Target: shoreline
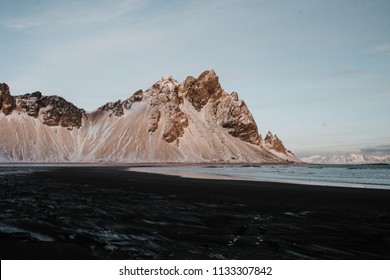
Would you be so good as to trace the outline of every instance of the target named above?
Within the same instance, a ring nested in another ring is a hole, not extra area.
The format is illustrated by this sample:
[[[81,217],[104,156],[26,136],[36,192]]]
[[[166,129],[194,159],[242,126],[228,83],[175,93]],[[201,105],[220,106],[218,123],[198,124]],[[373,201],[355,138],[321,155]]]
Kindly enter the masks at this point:
[[[267,183],[280,183],[300,185],[333,187],[344,188],[376,189],[386,190],[390,190],[390,186],[386,185],[367,184],[347,183],[340,183],[328,182],[296,180],[292,179],[277,179],[263,178],[243,177],[231,175],[224,175],[213,173],[189,172],[191,171],[167,169],[175,166],[153,166],[143,167],[135,166],[127,169],[128,171],[145,173],[148,174],[157,174],[161,175],[174,176],[186,178],[198,179],[219,180],[247,181]],[[214,166],[210,165],[207,165],[203,167],[219,167],[219,165]],[[193,165],[180,166],[178,167],[189,167]]]
[[[303,162],[294,162],[290,161],[286,162],[253,162],[29,162],[25,161],[18,162],[4,161],[0,161],[0,166],[62,166],[83,166],[112,167],[123,167],[127,166],[132,167],[164,167],[187,166],[232,166],[251,167],[273,165],[313,165],[317,165]]]
[[[247,181],[270,183],[281,183],[302,185],[315,186],[323,186],[343,188],[352,188],[373,189],[390,190],[390,185],[373,184],[365,183],[366,184],[320,181],[309,181],[297,179],[264,178],[250,177],[246,177],[213,173],[201,172],[194,172],[182,170],[174,170],[169,168],[203,167],[206,168],[231,167],[244,167],[281,166],[315,167],[318,166],[334,167],[345,166],[356,166],[365,165],[373,166],[390,165],[385,163],[361,164],[320,164],[300,162],[264,163],[208,163],[204,162],[198,163],[188,163],[170,162],[160,163],[156,162],[148,163],[99,163],[95,162],[85,163],[82,162],[78,163],[59,162],[55,163],[42,162],[38,163],[24,162],[0,162],[0,167],[28,167],[57,168],[64,167],[68,168],[77,167],[91,167],[102,168],[107,167],[126,168],[130,171],[181,177],[197,179],[222,180]]]

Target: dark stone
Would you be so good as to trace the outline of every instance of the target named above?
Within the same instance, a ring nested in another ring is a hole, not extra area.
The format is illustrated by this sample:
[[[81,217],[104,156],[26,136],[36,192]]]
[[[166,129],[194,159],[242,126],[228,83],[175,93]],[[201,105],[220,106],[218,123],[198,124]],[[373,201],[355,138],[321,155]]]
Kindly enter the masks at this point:
[[[0,109],[5,115],[9,115],[15,107],[15,100],[13,96],[11,96],[10,91],[8,85],[4,83],[0,83]]]
[[[188,91],[187,96],[189,100],[197,111],[199,111],[207,104],[210,99],[217,100],[221,96],[222,90],[221,86],[220,86],[218,77],[213,70],[208,71],[204,71],[194,82],[192,79],[185,81],[185,87],[188,87]]]

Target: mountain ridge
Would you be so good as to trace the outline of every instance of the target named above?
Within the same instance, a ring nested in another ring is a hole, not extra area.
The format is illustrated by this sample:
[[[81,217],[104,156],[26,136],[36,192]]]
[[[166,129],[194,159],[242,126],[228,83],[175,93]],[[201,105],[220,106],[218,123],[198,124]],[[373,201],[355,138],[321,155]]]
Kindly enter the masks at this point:
[[[183,83],[179,83],[170,76],[166,76],[144,91],[140,89],[127,99],[108,103],[89,113],[58,96],[43,96],[40,91],[12,97],[7,84],[1,84],[0,103],[0,123],[6,133],[0,134],[0,157],[10,161],[99,162],[232,162],[276,162],[299,161],[291,152],[286,149],[280,139],[269,133],[264,141],[258,131],[257,125],[244,101],[240,100],[236,91],[229,94],[222,89],[218,77],[212,69],[201,73],[198,78],[188,76]],[[15,138],[18,142],[17,148],[14,142]]]
[[[367,155],[359,153],[350,153],[348,154],[339,154],[321,155],[317,155],[309,156],[301,158],[302,162],[317,164],[378,164],[383,163],[390,164],[390,155],[384,155],[380,156],[372,155]]]

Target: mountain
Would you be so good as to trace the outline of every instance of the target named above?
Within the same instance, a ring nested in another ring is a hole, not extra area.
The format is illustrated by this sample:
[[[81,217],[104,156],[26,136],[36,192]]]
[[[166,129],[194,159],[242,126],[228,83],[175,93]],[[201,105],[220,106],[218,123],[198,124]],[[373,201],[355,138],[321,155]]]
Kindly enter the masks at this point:
[[[301,158],[302,162],[321,164],[363,164],[386,163],[390,163],[390,155],[384,156],[367,155],[350,153],[351,154],[337,155],[317,155]]]
[[[0,160],[7,161],[50,162],[254,162],[258,163],[269,162],[299,161],[292,153],[285,148],[278,137],[269,132],[264,140],[259,134],[257,126],[245,102],[240,100],[236,92],[229,94],[223,90],[214,71],[210,70],[202,73],[198,78],[188,77],[181,84],[169,76],[163,78],[145,91],[139,90],[126,100],[107,103],[96,110],[88,113],[59,96],[43,96],[39,91],[19,96],[12,96],[6,84],[0,84],[0,125],[2,133],[0,135]]]
[[[284,146],[282,141],[279,139],[277,135],[273,135],[269,130],[266,136],[262,145],[263,146],[279,157],[288,160],[291,158],[296,158],[296,156],[289,150]]]

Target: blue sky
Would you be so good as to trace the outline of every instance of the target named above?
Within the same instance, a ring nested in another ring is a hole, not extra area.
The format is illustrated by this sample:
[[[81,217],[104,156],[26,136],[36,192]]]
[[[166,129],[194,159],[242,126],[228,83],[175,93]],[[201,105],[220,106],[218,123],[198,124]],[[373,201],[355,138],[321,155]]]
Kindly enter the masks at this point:
[[[236,91],[249,107],[263,136],[270,130],[277,134],[289,148],[301,156],[320,153],[338,153],[382,149],[390,144],[390,0],[329,0],[267,1],[263,0],[151,1],[130,0],[102,1],[15,1],[1,0],[0,5],[0,50],[1,56],[0,81],[10,84],[12,95],[40,90],[46,95],[60,95],[77,105],[90,111],[109,101],[127,98],[138,89],[145,89],[165,75],[171,75],[181,83],[188,75],[197,76],[205,69],[214,69],[219,76],[222,87],[228,92]]]

